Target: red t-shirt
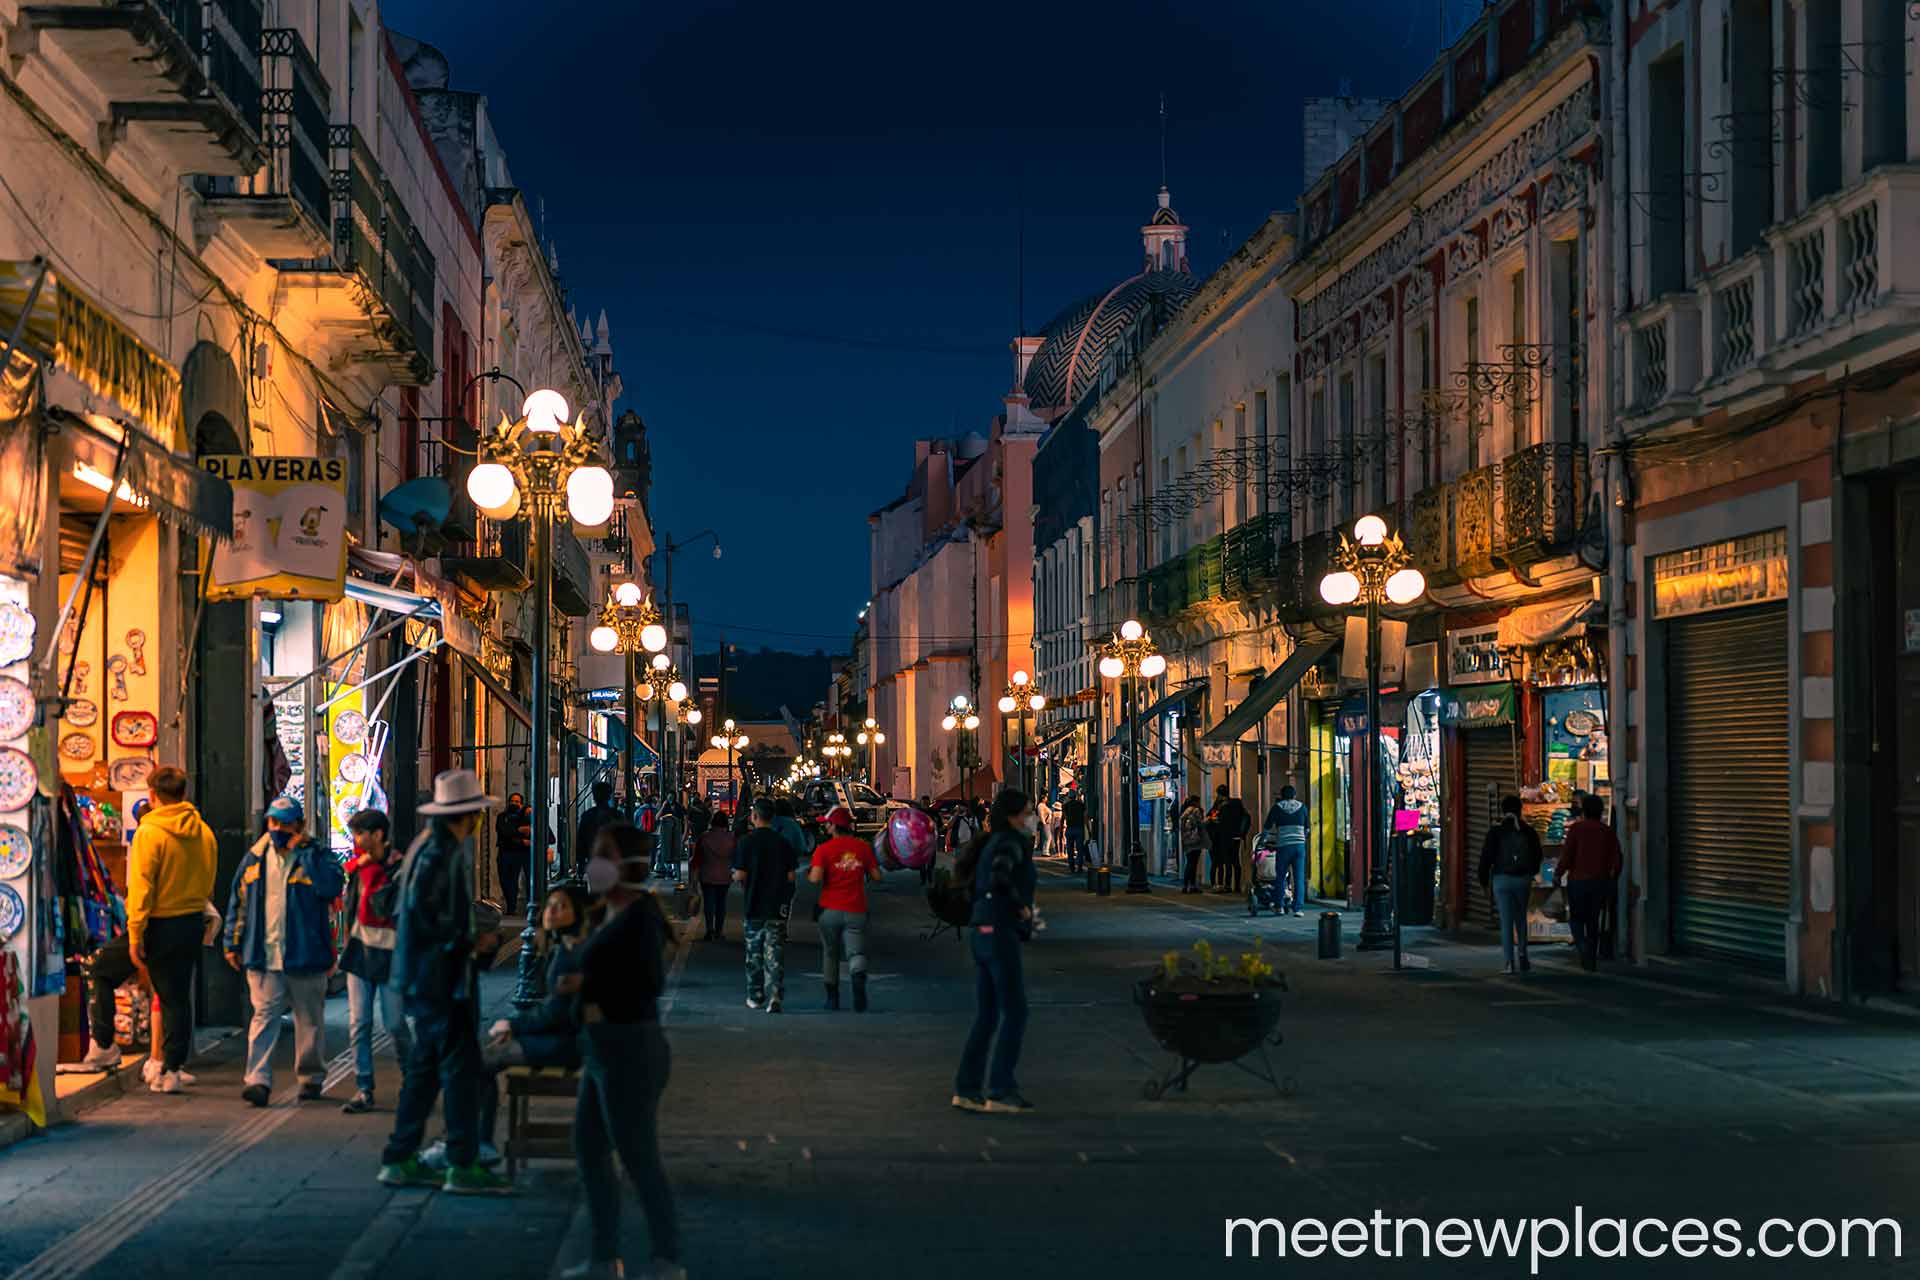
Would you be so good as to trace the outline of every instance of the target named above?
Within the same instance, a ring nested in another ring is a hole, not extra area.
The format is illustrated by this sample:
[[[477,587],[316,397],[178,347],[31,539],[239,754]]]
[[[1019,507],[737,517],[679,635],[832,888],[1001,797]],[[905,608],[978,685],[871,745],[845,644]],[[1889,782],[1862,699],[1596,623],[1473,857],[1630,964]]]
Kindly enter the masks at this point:
[[[1609,879],[1619,875],[1622,867],[1622,856],[1619,842],[1611,827],[1600,821],[1582,818],[1573,822],[1567,830],[1560,869],[1568,880],[1592,880]]]
[[[822,870],[824,876],[818,899],[821,909],[863,914],[867,911],[867,881],[879,866],[869,842],[852,835],[832,837],[814,850],[811,865]]]
[[[358,880],[357,923],[376,928],[392,928],[396,922],[391,918],[378,916],[371,908],[372,895],[398,870],[400,858],[391,852],[386,862],[376,862],[365,855],[355,852],[344,870]]]

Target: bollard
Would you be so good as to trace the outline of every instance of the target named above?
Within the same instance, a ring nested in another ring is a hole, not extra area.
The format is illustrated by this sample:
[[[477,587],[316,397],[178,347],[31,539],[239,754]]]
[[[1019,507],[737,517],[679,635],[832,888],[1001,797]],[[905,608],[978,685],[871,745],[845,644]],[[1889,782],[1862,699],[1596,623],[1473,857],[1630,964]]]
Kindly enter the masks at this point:
[[[1329,910],[1322,913],[1319,918],[1318,931],[1318,958],[1325,960],[1341,958],[1341,938],[1342,918],[1339,912]]]
[[[1110,896],[1111,868],[1103,865],[1097,869],[1097,896]]]
[[[1086,891],[1090,894],[1098,893],[1097,884],[1097,869],[1093,864],[1089,863],[1086,868],[1085,874],[1086,880]]]

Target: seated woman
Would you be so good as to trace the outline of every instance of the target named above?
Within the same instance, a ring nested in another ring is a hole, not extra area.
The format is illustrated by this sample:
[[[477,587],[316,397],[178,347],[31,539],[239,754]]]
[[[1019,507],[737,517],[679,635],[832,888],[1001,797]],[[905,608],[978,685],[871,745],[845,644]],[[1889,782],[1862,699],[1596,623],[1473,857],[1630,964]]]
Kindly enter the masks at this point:
[[[550,890],[542,909],[538,949],[546,965],[546,997],[540,1004],[493,1024],[484,1056],[490,1069],[519,1065],[577,1068],[579,1064],[577,997],[557,991],[563,977],[578,971],[579,944],[584,938],[589,899],[584,887],[563,883]],[[596,844],[607,837],[602,833]]]

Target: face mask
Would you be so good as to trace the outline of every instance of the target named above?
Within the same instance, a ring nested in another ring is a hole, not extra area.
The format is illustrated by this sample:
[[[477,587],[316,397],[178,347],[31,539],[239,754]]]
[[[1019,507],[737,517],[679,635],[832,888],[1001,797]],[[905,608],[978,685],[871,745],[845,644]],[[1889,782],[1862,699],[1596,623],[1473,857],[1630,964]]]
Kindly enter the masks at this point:
[[[603,896],[613,889],[620,879],[619,865],[605,858],[593,858],[588,863],[585,870],[585,879],[588,890],[595,897]]]
[[[293,841],[295,832],[286,830],[273,830],[268,833],[272,844],[279,849],[284,850],[290,846]]]
[[[1027,834],[1032,835],[1038,831],[1038,815],[1030,809],[1021,819],[1022,828]]]

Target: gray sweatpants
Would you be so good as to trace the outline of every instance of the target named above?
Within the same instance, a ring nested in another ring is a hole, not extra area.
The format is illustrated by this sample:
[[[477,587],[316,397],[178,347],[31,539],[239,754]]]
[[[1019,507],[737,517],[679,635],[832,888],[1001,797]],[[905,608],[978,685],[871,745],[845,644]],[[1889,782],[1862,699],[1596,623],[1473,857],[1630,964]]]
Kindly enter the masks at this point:
[[[326,1071],[324,1047],[324,1010],[327,982],[326,972],[289,974],[282,971],[246,970],[253,1012],[249,1033],[244,1083],[272,1086],[271,1058],[280,1036],[281,1016],[290,1006],[295,1024],[296,1074],[302,1082],[323,1083]]]
[[[867,969],[865,950],[866,913],[851,913],[830,909],[822,912],[818,922],[822,943],[822,970],[824,981],[830,985],[838,983],[842,947],[844,947],[849,970],[853,975],[863,975]]]

